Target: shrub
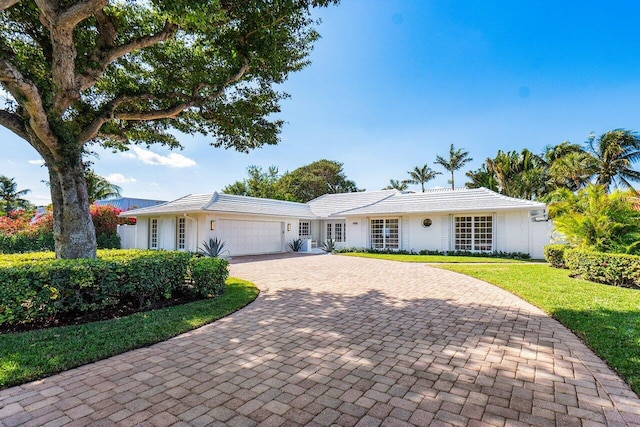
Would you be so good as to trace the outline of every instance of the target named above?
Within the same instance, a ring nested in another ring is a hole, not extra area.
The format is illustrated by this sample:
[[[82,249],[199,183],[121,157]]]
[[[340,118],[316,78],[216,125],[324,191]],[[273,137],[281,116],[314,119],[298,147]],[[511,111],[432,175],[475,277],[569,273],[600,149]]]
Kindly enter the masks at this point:
[[[293,252],[298,252],[302,249],[303,245],[303,243],[302,239],[293,239],[288,245]]]
[[[586,280],[617,286],[632,287],[640,287],[640,256],[597,252],[575,249],[565,250],[564,259],[567,267],[573,274],[578,275]]]
[[[209,242],[203,241],[203,246],[198,250],[198,254],[206,257],[217,258],[221,256],[225,251],[228,255],[229,251],[223,249],[227,243],[221,240],[216,237],[209,239]]]
[[[566,250],[570,248],[570,246],[565,244],[552,244],[544,247],[544,253],[545,259],[552,267],[559,268],[565,268],[565,264],[564,255]]]
[[[322,242],[321,249],[324,251],[328,253],[331,253],[335,251],[336,249],[335,242],[333,239],[329,238],[328,240],[323,243]]]
[[[220,258],[204,257],[195,257],[190,260],[189,265],[191,284],[190,290],[194,295],[202,297],[210,297],[222,294],[226,288],[225,282],[228,277],[228,261]]]
[[[361,248],[343,248],[336,251],[340,253],[359,252],[367,253],[384,254],[407,255],[427,255],[450,256],[490,257],[495,258],[522,259],[530,259],[530,254],[519,252],[503,252],[499,251],[487,252],[454,251],[423,250],[417,251],[413,250],[383,249]]]
[[[52,252],[14,255],[0,255],[0,323],[21,323],[49,319],[69,313],[92,311],[130,303],[143,307],[162,299],[170,298],[177,293],[188,289],[185,285],[192,255],[184,252],[127,250],[98,251],[99,259],[57,260]],[[198,265],[193,287],[199,291],[198,295],[218,294],[218,279],[226,275],[227,261],[214,260],[221,262],[214,265],[205,263]]]

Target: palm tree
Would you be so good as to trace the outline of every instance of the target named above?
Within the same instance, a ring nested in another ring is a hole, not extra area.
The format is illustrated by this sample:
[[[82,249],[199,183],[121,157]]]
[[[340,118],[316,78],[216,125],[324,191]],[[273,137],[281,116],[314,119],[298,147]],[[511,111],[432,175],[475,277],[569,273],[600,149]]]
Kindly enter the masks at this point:
[[[528,199],[541,196],[545,193],[547,179],[547,175],[546,165],[543,159],[539,156],[524,148],[520,153],[514,151],[504,152],[500,150],[495,158],[490,158],[486,159],[486,168],[488,172],[493,174],[498,185],[498,191],[502,194],[512,197],[524,198]]]
[[[121,197],[121,187],[111,183],[103,177],[98,175],[91,170],[86,170],[87,188],[89,200],[89,203],[94,203],[95,201],[110,198]]]
[[[480,168],[474,171],[468,171],[465,175],[472,181],[466,183],[465,186],[467,188],[479,188],[483,187],[491,190],[497,192],[499,192],[498,182],[495,177],[493,173],[487,170],[486,164],[482,164]]]
[[[574,153],[578,153],[585,151],[581,145],[572,143],[568,141],[564,141],[559,144],[555,145],[548,145],[544,148],[543,157],[547,164],[550,165],[555,161],[569,154]]]
[[[21,197],[25,195],[31,191],[29,189],[17,190],[17,185],[14,180],[15,179],[0,175],[0,203],[6,216],[9,216],[10,212],[18,208],[28,209],[31,205],[31,203]]]
[[[440,165],[444,168],[451,173],[451,181],[452,189],[455,189],[454,178],[454,172],[460,169],[467,163],[473,160],[473,159],[469,157],[469,153],[460,149],[454,149],[454,145],[451,143],[449,153],[449,160],[437,155],[435,163]]]
[[[383,190],[387,190],[396,189],[396,190],[403,191],[407,190],[408,186],[408,185],[407,181],[403,181],[392,179],[390,179],[390,183],[387,187],[383,188]]]
[[[593,176],[597,171],[596,159],[589,153],[582,151],[575,151],[567,154],[561,157],[556,158],[549,166],[549,172],[552,186],[569,188],[572,191],[576,191],[588,184]]]
[[[408,183],[413,184],[421,184],[422,192],[425,192],[424,184],[429,181],[435,178],[436,176],[441,174],[440,172],[434,171],[429,168],[428,164],[426,164],[422,167],[415,166],[413,170],[407,172],[411,178],[405,181]]]
[[[632,188],[630,181],[640,181],[640,172],[633,169],[631,165],[640,159],[640,140],[635,132],[622,129],[617,129],[605,133],[601,135],[596,139],[594,135],[590,136],[587,142],[587,148],[591,154],[595,157],[597,171],[595,175],[597,184],[604,185],[609,191],[611,186],[626,188]]]

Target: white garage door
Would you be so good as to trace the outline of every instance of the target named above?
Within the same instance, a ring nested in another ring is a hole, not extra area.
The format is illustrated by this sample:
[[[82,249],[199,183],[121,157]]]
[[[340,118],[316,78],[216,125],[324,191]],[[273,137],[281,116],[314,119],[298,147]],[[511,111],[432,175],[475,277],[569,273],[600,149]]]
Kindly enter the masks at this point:
[[[283,226],[281,222],[256,221],[221,220],[221,230],[222,240],[226,242],[225,249],[228,249],[231,255],[238,255],[283,252],[282,238],[283,234]]]

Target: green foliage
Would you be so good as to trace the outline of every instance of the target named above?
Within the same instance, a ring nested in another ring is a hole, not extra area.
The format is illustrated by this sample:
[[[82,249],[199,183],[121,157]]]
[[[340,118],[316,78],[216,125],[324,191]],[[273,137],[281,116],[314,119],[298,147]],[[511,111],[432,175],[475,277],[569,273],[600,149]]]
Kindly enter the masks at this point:
[[[175,293],[186,289],[185,283],[192,255],[184,252],[125,250],[99,251],[99,259],[65,260],[52,259],[53,253],[10,255],[0,256],[0,323],[16,323],[36,321],[67,313],[91,311],[129,303],[144,307],[156,301],[171,298]],[[221,268],[227,265],[225,261],[197,264],[196,280],[189,288],[200,294],[213,294],[210,287],[218,286],[222,275]],[[215,271],[208,273],[204,270],[213,266]],[[207,282],[213,276],[217,282]]]
[[[281,176],[279,176],[277,166],[270,166],[267,171],[257,166],[251,166],[247,168],[248,178],[242,181],[237,181],[223,188],[222,193],[292,201],[304,203],[326,194],[331,194],[361,191],[354,182],[347,179],[343,171],[342,163],[323,159],[298,168]]]
[[[524,261],[519,258],[504,258],[476,256],[448,255],[436,254],[409,254],[387,253],[361,252],[363,251],[349,252],[338,251],[341,255],[367,258],[391,260],[392,261],[418,263],[523,263]]]
[[[570,248],[570,246],[565,244],[552,244],[546,246],[543,248],[545,259],[552,267],[559,268],[565,268],[565,264],[564,255],[566,250]]]
[[[0,174],[0,208],[4,212],[5,216],[9,216],[12,211],[16,209],[24,209],[26,210],[32,207],[31,203],[21,197],[30,192],[30,189],[17,190],[17,185],[14,180],[14,178],[9,178]]]
[[[348,179],[343,169],[343,164],[336,161],[321,159],[286,173],[281,177],[278,183],[278,187],[286,200],[294,201],[304,203],[326,194],[330,194],[356,192],[361,191],[354,182]]]
[[[579,276],[583,279],[615,286],[634,287],[640,288],[640,256],[597,252],[576,249],[566,250],[564,257],[567,268],[574,274]]]
[[[16,385],[48,376],[52,374],[138,348],[145,347],[207,324],[236,311],[245,306],[255,299],[259,292],[255,285],[239,279],[231,278],[227,281],[225,293],[219,297],[156,310],[138,313],[125,317],[78,325],[50,328],[20,333],[0,334],[0,388]]]
[[[630,192],[621,192],[617,191],[609,195],[603,185],[589,185],[575,194],[566,189],[556,191],[550,195],[549,215],[556,229],[563,234],[572,245],[585,249],[589,249],[602,252],[610,252],[625,253],[637,248],[636,242],[640,241],[640,211],[634,209],[632,204],[637,194]]]
[[[118,186],[109,182],[108,180],[89,169],[86,169],[85,175],[87,182],[87,190],[90,204],[93,204],[95,201],[110,198],[121,197],[121,188]]]
[[[399,180],[391,179],[389,180],[389,184],[388,186],[383,188],[382,190],[393,190],[404,191],[408,189],[408,185],[409,181],[405,180]]]
[[[248,179],[242,181],[238,181],[223,188],[222,193],[253,197],[277,199],[283,199],[285,198],[278,188],[279,175],[277,166],[270,166],[266,172],[259,166],[252,165],[247,168]]]
[[[616,129],[600,135],[596,140],[595,135],[591,136],[587,143],[589,151],[595,159],[596,179],[596,183],[604,186],[608,191],[612,186],[632,189],[631,181],[640,181],[640,172],[633,169],[632,165],[640,159],[640,140],[635,132],[622,129]]]
[[[303,241],[300,239],[293,239],[288,245],[293,252],[298,252],[302,249],[303,245]]]
[[[222,294],[225,290],[225,283],[228,277],[228,261],[219,258],[201,257],[193,257],[189,263],[189,274],[191,281],[191,286],[190,291],[195,295],[200,297],[209,298]]]
[[[519,259],[525,260],[530,258],[530,254],[519,252],[504,252],[500,251],[486,252],[456,251],[449,251],[427,250],[414,251],[387,249],[357,248],[343,248],[336,251],[340,253],[360,253],[375,254],[406,255],[435,256],[448,257],[446,256],[455,257],[490,258]]]
[[[427,163],[421,167],[415,166],[413,170],[408,171],[409,177],[410,177],[406,182],[410,184],[420,184],[422,192],[426,191],[425,190],[424,184],[429,181],[435,178],[436,176],[442,174],[439,172],[431,170]]]
[[[199,249],[198,254],[204,256],[213,258],[217,258],[221,256],[225,252],[229,253],[224,249],[226,242],[220,240],[216,237],[209,239],[209,242],[203,241],[202,245],[203,245],[201,249]]]

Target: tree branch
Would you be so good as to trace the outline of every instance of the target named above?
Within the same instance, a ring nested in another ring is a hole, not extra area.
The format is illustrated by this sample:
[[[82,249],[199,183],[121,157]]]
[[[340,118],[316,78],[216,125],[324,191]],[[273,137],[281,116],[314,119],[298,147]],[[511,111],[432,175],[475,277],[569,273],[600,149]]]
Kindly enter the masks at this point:
[[[0,11],[7,9],[18,3],[21,0],[0,0]]]
[[[178,28],[176,25],[166,21],[162,30],[153,35],[140,37],[120,46],[115,47],[105,52],[101,52],[100,50],[96,50],[93,55],[94,61],[100,64],[95,68],[88,70],[79,76],[79,87],[82,92],[89,88],[99,79],[110,64],[119,58],[133,51],[148,47],[164,41],[174,36]],[[110,24],[105,23],[105,30],[103,41],[108,45],[112,45],[106,37],[110,38],[112,29],[106,26]]]
[[[79,23],[101,10],[108,5],[108,0],[87,0],[87,1],[75,4],[58,15],[57,24],[58,25],[74,28]]]
[[[30,123],[30,127],[38,138],[47,146],[54,149],[58,144],[58,140],[56,136],[50,128],[48,118],[42,103],[41,97],[36,86],[22,75],[16,67],[9,61],[5,58],[0,57],[0,81],[5,89],[10,92],[14,98],[26,112]]]
[[[29,141],[29,135],[25,126],[22,118],[18,114],[14,113],[4,110],[0,110],[0,125],[10,130],[15,134],[23,139]]]

